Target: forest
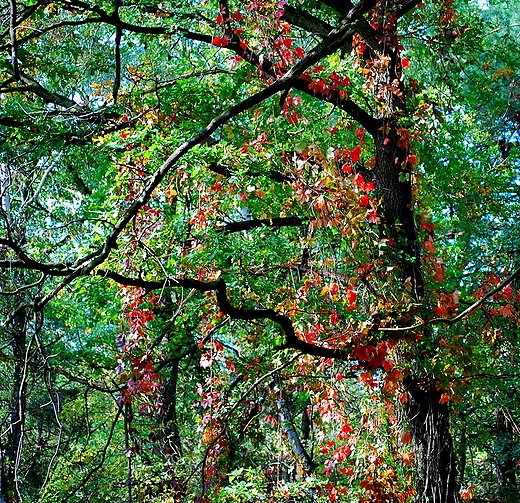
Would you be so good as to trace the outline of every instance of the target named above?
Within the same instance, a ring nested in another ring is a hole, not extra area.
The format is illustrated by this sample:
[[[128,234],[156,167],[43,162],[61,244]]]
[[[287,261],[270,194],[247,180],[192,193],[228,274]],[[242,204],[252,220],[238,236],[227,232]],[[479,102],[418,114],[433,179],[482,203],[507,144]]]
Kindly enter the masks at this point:
[[[520,6],[519,0],[85,0],[8,0],[1,9],[0,108],[0,503],[326,503],[518,503],[520,499]]]

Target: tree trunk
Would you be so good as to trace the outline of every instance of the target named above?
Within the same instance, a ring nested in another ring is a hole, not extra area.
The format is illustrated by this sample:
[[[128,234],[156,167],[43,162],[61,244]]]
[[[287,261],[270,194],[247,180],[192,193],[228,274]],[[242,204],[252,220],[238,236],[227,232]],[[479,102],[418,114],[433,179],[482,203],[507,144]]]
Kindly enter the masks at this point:
[[[413,207],[413,172],[415,159],[411,154],[412,132],[401,126],[401,120],[406,114],[406,95],[403,82],[401,60],[399,52],[400,43],[397,30],[400,1],[390,1],[379,5],[372,13],[372,24],[385,26],[386,35],[380,42],[375,55],[370,48],[366,54],[367,67],[370,71],[377,107],[378,128],[375,137],[375,165],[371,173],[378,195],[382,202],[380,210],[381,218],[380,234],[394,241],[388,261],[399,266],[401,283],[414,302],[421,304],[424,299],[424,280],[421,268],[421,259]],[[446,404],[439,403],[443,391],[436,389],[434,376],[421,377],[415,376],[407,379],[404,383],[408,392],[408,401],[405,405],[404,411],[415,449],[415,463],[417,474],[417,497],[415,503],[454,503],[459,501],[456,479],[455,458],[449,427],[449,410]],[[395,16],[388,14],[393,5]]]
[[[303,444],[294,424],[293,419],[293,408],[289,398],[283,389],[282,381],[278,376],[277,381],[277,405],[280,422],[284,429],[291,447],[292,454],[296,462],[297,476],[301,479],[307,477],[314,471],[315,465]]]
[[[23,293],[18,292],[13,296],[12,301],[6,301],[4,308],[11,318],[4,328],[4,333],[10,343],[14,364],[14,374],[9,405],[10,424],[7,433],[7,439],[5,444],[0,446],[0,503],[10,503],[20,501],[20,486],[18,478],[25,427],[27,382],[26,378],[27,364],[27,310],[23,305],[25,298]],[[24,232],[22,231],[25,219],[21,217],[17,225],[13,225],[10,212],[11,208],[10,194],[9,190],[12,176],[9,166],[0,163],[0,204],[1,212],[8,230],[14,238],[18,238],[20,245],[24,240]],[[7,273],[3,274],[0,288],[5,288],[10,281],[15,288],[25,283],[23,272],[16,272],[11,275]]]
[[[171,365],[170,371],[167,382],[164,384],[162,396],[163,400],[163,411],[160,418],[162,426],[162,451],[165,459],[176,460],[182,455],[182,445],[177,420],[177,387],[179,371],[179,360],[174,360]]]
[[[26,391],[27,385],[25,373],[26,369],[26,313],[24,309],[20,309],[15,315],[11,324],[11,329],[7,331],[12,341],[11,346],[15,362],[13,386],[9,403],[10,415],[10,423],[7,436],[7,441],[2,452],[0,480],[0,502],[7,503],[20,501],[18,471],[21,456],[25,427],[26,405]]]
[[[517,443],[514,437],[516,426],[509,410],[505,407],[499,406],[495,411],[495,434],[494,457],[497,472],[499,501],[504,502],[519,502],[519,493],[517,487],[516,469],[517,459],[515,453],[517,450]]]
[[[406,378],[405,383],[407,394],[407,400],[404,407],[412,437],[415,455],[415,464],[417,471],[417,479],[416,486],[417,492],[416,503],[459,503],[457,475],[452,439],[449,429],[449,409],[445,403],[440,403],[442,390],[438,390],[431,375],[424,378]]]

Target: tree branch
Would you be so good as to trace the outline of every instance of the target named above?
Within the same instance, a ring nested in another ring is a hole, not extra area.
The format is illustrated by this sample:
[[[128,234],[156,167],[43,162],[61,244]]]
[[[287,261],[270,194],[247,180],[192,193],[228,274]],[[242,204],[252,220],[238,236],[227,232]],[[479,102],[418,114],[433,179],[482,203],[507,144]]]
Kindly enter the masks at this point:
[[[231,222],[217,229],[217,232],[222,232],[226,234],[243,231],[265,226],[276,228],[288,226],[300,226],[309,221],[315,219],[312,217],[298,217],[295,216],[291,217],[283,217],[267,219],[257,219]]]
[[[308,32],[322,36],[326,36],[332,29],[332,26],[309,13],[301,9],[286,5],[284,8],[284,12],[283,19],[287,20],[291,24],[307,31]]]
[[[112,249],[116,247],[119,236],[128,223],[132,220],[142,206],[149,201],[154,191],[167,174],[188,151],[207,140],[216,130],[231,119],[255,106],[287,88],[296,78],[322,58],[334,53],[342,44],[346,34],[350,33],[352,23],[370,8],[371,2],[362,0],[329,36],[325,40],[314,47],[309,54],[295,65],[274,83],[221,113],[207,124],[203,130],[179,146],[150,178],[140,193],[133,201],[115,225],[102,247],[88,257],[82,258],[79,262],[85,264],[72,272],[44,297],[38,301],[34,309],[41,310],[61,290],[79,277],[90,274],[93,270],[107,259]],[[299,349],[304,343],[294,338]],[[295,347],[293,344],[286,347]],[[324,351],[330,356],[328,351]]]
[[[23,72],[19,70],[19,79],[29,87],[23,89],[23,91],[29,91],[35,94],[41,98],[47,103],[56,105],[65,109],[79,119],[98,124],[116,118],[118,114],[108,113],[104,110],[94,111],[86,107],[80,105],[73,100],[67,97],[57,93],[49,91],[36,81]],[[14,77],[14,71],[6,68],[6,72]],[[0,88],[0,93],[12,91],[9,87],[4,90]]]
[[[344,360],[350,360],[350,354],[344,350],[319,346],[302,341],[296,336],[292,321],[286,316],[282,315],[271,309],[243,309],[234,307],[230,302],[227,296],[227,289],[225,281],[221,278],[215,281],[204,282],[199,280],[189,279],[178,279],[170,278],[158,281],[148,281],[143,279],[126,277],[114,271],[103,269],[99,269],[96,274],[103,277],[111,279],[122,285],[135,286],[149,291],[156,290],[162,290],[166,288],[189,288],[204,292],[214,291],[218,306],[221,311],[232,319],[248,321],[267,319],[279,325],[285,335],[285,342],[281,345],[274,347],[275,350],[296,349],[303,353],[320,357]]]
[[[311,81],[301,75],[305,70],[300,70],[285,87],[285,93],[291,87],[320,100],[334,105],[344,111],[363,126],[367,132],[373,136],[377,135],[377,120],[351,99],[343,97],[337,90],[330,89],[325,92],[315,89],[311,90],[309,86]],[[262,73],[274,79],[279,78],[273,62],[241,45],[239,37],[232,35],[231,42],[224,47],[232,51],[254,66]],[[332,54],[344,45],[344,40],[353,34],[356,30],[348,23],[342,22],[339,27],[331,31],[327,37],[320,43],[325,49],[322,57]],[[183,35],[191,40],[195,40],[212,44],[213,36],[191,32],[187,30],[182,30]],[[337,33],[342,33],[341,27],[344,32],[340,40]],[[316,61],[305,66],[306,69],[313,65]],[[307,61],[306,57],[301,61]]]
[[[19,70],[17,52],[16,28],[17,26],[17,7],[16,0],[9,0],[10,10],[10,22],[9,26],[11,49],[11,61],[13,69],[13,77],[15,81],[19,81]]]
[[[379,328],[379,331],[384,332],[403,332],[411,330],[415,330],[434,324],[444,323],[445,324],[452,325],[460,321],[473,311],[482,305],[491,297],[502,290],[506,286],[514,280],[515,278],[520,277],[520,268],[518,268],[509,276],[496,287],[491,290],[480,299],[472,304],[453,318],[436,318],[408,327],[397,327],[393,328],[389,327],[383,327]]]
[[[61,263],[43,263],[36,261],[27,255],[17,243],[8,239],[0,238],[0,245],[2,245],[12,249],[16,254],[20,260],[4,260],[0,261],[0,268],[8,269],[13,268],[28,269],[36,271],[39,271],[52,276],[66,276],[71,273],[71,264]]]
[[[295,181],[294,175],[276,170],[270,170],[266,171],[256,172],[247,171],[243,174],[247,176],[255,177],[264,176],[268,178],[277,182],[284,183],[289,183]],[[206,167],[211,171],[220,175],[227,177],[234,176],[235,172],[231,170],[226,166],[215,163],[211,163]]]

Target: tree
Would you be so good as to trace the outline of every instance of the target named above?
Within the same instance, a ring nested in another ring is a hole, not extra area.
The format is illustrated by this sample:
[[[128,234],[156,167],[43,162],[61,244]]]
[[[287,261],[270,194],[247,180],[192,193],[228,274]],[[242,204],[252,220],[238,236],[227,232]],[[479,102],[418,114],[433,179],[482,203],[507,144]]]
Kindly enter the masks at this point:
[[[12,384],[3,391],[4,436],[1,442],[0,500],[91,501],[273,500],[288,496],[308,500],[456,502],[461,498],[512,498],[516,493],[516,338],[518,334],[517,184],[517,45],[502,4],[401,1],[244,2],[18,2],[11,0],[4,37],[2,138],[2,250],[3,370]],[[497,379],[508,404],[494,403]],[[488,431],[468,431],[478,418]],[[479,453],[493,453],[487,463]]]

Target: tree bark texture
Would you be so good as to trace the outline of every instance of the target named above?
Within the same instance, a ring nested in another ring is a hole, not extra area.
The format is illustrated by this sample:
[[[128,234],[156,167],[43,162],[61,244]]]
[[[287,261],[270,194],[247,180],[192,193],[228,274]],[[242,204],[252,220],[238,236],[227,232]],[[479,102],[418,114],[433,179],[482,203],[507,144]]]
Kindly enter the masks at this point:
[[[20,309],[13,318],[8,334],[11,339],[11,346],[14,359],[14,376],[9,404],[10,414],[10,422],[6,442],[2,449],[0,483],[0,500],[4,503],[12,503],[20,501],[18,471],[25,429],[26,405],[26,391],[27,387],[26,376],[26,351],[27,337],[26,333],[27,315],[25,309]]]
[[[379,22],[383,25],[389,17],[384,11],[391,3],[395,12],[393,29],[388,29],[392,23],[386,23],[387,33],[376,49],[378,54],[373,53],[374,48],[366,49],[366,65],[371,71],[377,108],[376,116],[378,124],[375,140],[375,164],[372,174],[377,192],[382,202],[380,210],[381,221],[380,233],[394,240],[392,255],[388,258],[400,267],[400,281],[416,303],[424,302],[424,282],[421,266],[421,259],[413,207],[413,164],[410,159],[411,132],[401,125],[401,120],[406,114],[406,97],[403,80],[397,28],[400,2],[386,2],[378,19],[378,12],[373,12],[373,23]],[[415,454],[417,503],[455,503],[459,501],[453,444],[449,429],[449,409],[445,403],[440,403],[442,390],[437,389],[434,377],[416,375],[406,379],[404,383],[408,393],[408,400],[404,407],[404,414],[411,433]]]
[[[459,503],[457,476],[452,440],[449,428],[449,411],[446,403],[440,403],[442,390],[437,389],[431,375],[424,378],[406,378],[405,383],[408,398],[404,408],[411,434],[415,455],[415,463],[417,471],[417,503]]]

